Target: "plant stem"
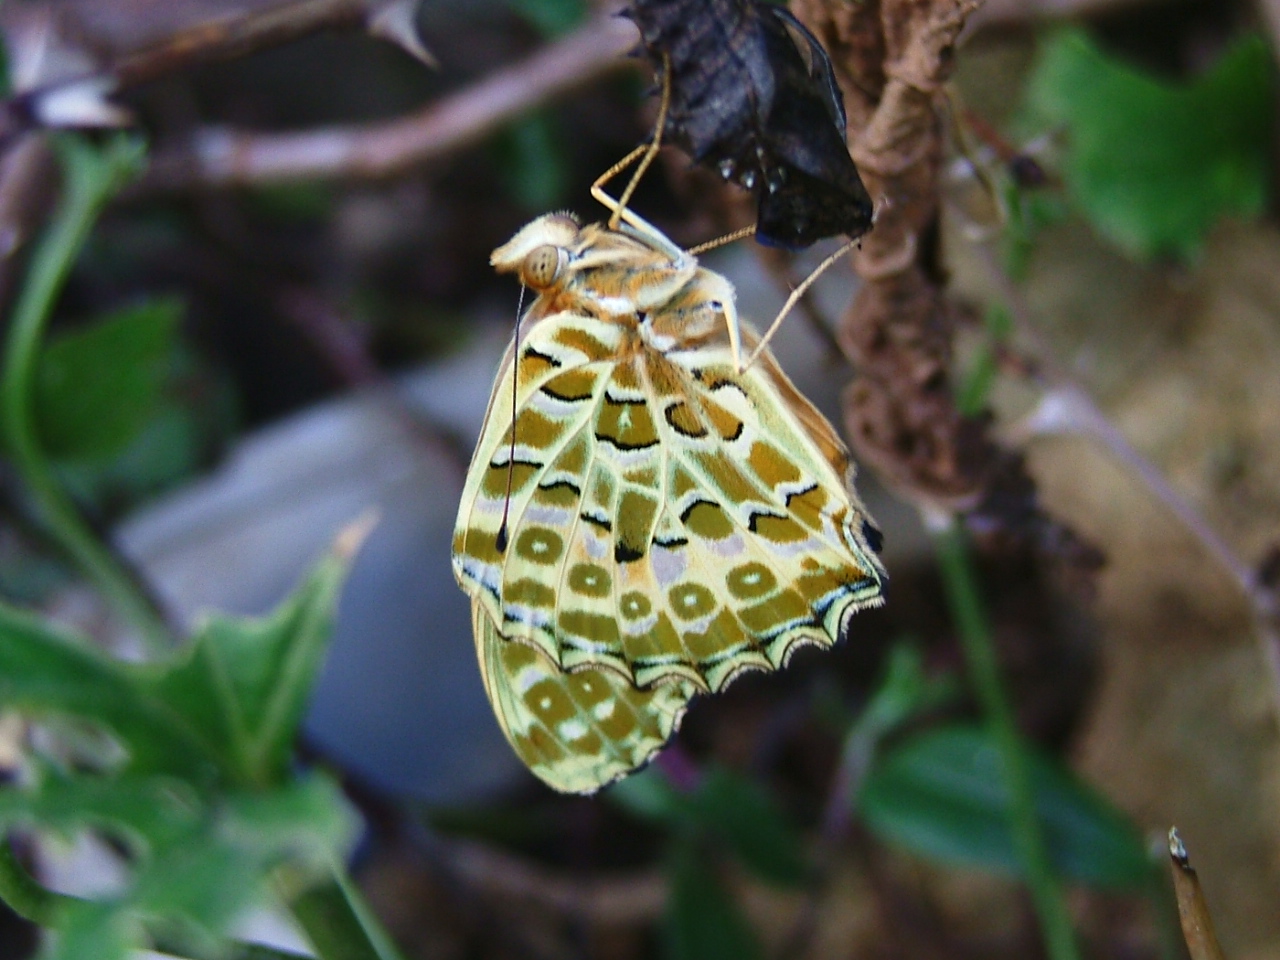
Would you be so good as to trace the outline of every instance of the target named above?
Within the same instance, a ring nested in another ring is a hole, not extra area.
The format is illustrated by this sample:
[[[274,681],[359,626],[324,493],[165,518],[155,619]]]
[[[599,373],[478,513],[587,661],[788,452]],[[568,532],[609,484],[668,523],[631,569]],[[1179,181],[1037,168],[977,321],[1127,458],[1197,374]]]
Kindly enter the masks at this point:
[[[21,917],[41,926],[54,927],[58,925],[61,913],[67,904],[77,902],[75,898],[65,896],[49,890],[37,882],[21,864],[9,840],[0,840],[0,899]]]
[[[291,899],[292,912],[322,960],[401,960],[400,955],[389,937],[379,924],[342,866],[335,863],[329,879]],[[282,886],[288,882],[282,878]]]
[[[1014,715],[1001,683],[992,632],[985,613],[968,550],[966,535],[958,520],[942,515],[926,515],[925,523],[934,534],[942,581],[963,647],[969,673],[987,724],[999,751],[1005,786],[1009,796],[1010,828],[1026,882],[1035,907],[1049,960],[1078,960],[1079,955],[1062,889],[1052,865],[1038,815],[1021,737],[1016,727]]]
[[[36,382],[43,339],[59,293],[103,206],[139,168],[143,151],[137,139],[116,138],[99,151],[80,138],[68,135],[57,139],[65,180],[63,195],[51,223],[37,245],[7,333],[0,386],[0,428],[7,451],[41,519],[55,539],[118,610],[134,624],[148,642],[158,647],[168,632],[160,618],[143,597],[127,571],[93,533],[62,489],[40,445],[34,407]]]

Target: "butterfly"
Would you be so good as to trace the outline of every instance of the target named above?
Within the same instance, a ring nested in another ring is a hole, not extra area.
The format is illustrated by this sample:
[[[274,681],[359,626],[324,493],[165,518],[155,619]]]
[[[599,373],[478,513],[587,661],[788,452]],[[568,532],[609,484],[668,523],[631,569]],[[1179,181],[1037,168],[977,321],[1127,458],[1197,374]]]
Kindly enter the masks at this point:
[[[625,13],[640,29],[643,49],[661,75],[670,105],[655,134],[679,145],[700,164],[709,164],[724,177],[755,193],[757,200],[757,239],[766,244],[797,250],[836,233],[856,238],[871,228],[874,207],[846,146],[846,113],[830,58],[818,40],[785,7],[760,0],[635,0]]]
[[[780,670],[803,645],[830,646],[847,633],[853,612],[882,602],[885,573],[875,553],[879,536],[853,489],[853,464],[833,426],[803,397],[737,313],[732,285],[628,210],[620,222],[583,225],[567,213],[546,214],[526,226],[490,257],[498,272],[513,273],[536,295],[503,359],[462,495],[453,542],[453,572],[472,603],[474,637],[484,685],[506,739],[534,774],[560,792],[591,793],[646,763],[672,736],[695,695],[718,692],[747,670]]]

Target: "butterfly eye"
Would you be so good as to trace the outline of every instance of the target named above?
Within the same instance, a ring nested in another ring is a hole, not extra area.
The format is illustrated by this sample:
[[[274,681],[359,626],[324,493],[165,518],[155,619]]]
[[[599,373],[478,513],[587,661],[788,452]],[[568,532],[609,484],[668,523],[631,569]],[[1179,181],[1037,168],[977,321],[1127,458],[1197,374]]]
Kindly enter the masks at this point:
[[[555,281],[561,270],[562,252],[559,248],[549,245],[542,245],[531,251],[525,258],[521,268],[521,280],[528,286],[538,290],[547,288]]]

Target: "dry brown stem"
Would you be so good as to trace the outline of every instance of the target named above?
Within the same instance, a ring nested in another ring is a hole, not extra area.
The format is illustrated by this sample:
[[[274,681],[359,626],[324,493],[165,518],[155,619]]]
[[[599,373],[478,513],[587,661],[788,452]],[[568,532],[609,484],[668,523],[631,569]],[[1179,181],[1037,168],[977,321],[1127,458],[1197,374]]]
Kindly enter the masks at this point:
[[[870,0],[857,4],[835,4],[817,0],[797,0],[794,11],[829,45],[848,101],[852,151],[877,207],[877,222],[854,257],[854,267],[864,282],[841,323],[841,343],[860,375],[845,396],[846,426],[856,454],[910,502],[955,510],[976,507],[984,491],[985,475],[996,450],[985,438],[982,422],[961,417],[952,400],[948,370],[951,358],[952,321],[934,274],[927,239],[937,217],[938,176],[944,145],[938,92],[949,76],[954,42],[979,0]]]
[[[619,58],[637,43],[635,27],[614,17],[601,17],[561,40],[459,92],[429,104],[420,111],[390,122],[323,128],[296,134],[262,134],[214,129],[201,130],[188,145],[157,151],[141,189],[173,191],[199,186],[225,187],[311,178],[382,177],[397,174],[478,141],[512,117],[626,62]]]
[[[1215,934],[1211,916],[1196,871],[1192,867],[1185,847],[1175,828],[1170,828],[1169,835],[1170,868],[1174,886],[1180,921],[1191,960],[1226,960]]]

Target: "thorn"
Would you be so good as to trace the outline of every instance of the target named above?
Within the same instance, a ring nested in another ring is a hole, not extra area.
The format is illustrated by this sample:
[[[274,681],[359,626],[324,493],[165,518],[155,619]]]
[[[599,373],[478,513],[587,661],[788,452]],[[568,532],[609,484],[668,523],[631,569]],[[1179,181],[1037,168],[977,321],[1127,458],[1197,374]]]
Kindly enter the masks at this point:
[[[60,85],[35,95],[30,105],[31,114],[41,125],[49,127],[121,127],[133,125],[134,119],[132,112],[108,101],[107,96],[114,92],[116,82],[112,78],[98,76]]]
[[[353,558],[380,520],[380,512],[375,506],[366,510],[340,530],[333,543],[332,552],[340,560],[348,562]]]
[[[419,0],[392,0],[371,10],[366,23],[367,29],[372,35],[396,44],[420,62],[434,69],[439,69],[439,63],[424,44],[417,30],[417,15]]]

